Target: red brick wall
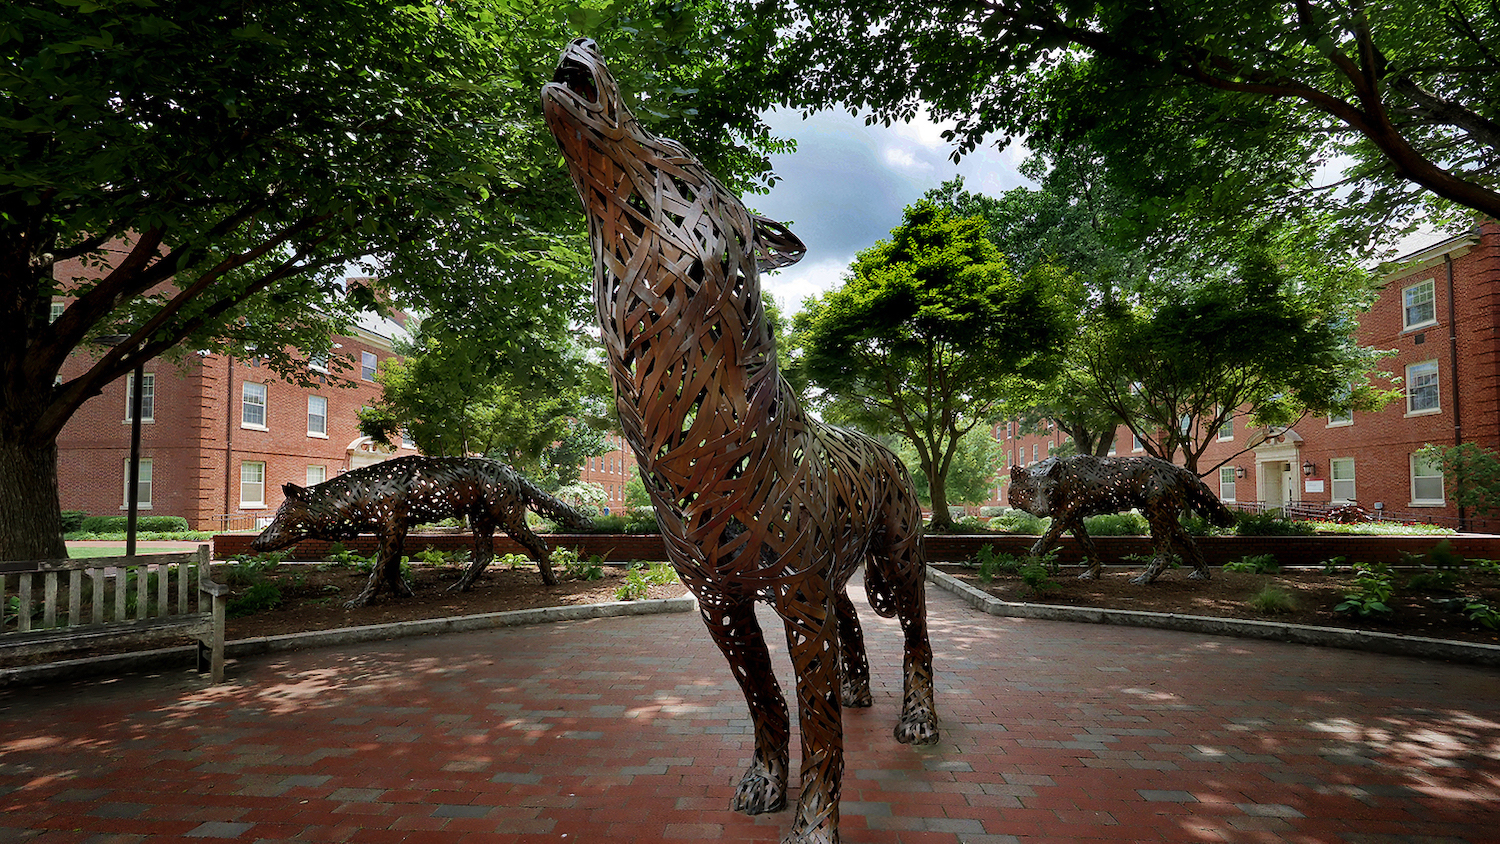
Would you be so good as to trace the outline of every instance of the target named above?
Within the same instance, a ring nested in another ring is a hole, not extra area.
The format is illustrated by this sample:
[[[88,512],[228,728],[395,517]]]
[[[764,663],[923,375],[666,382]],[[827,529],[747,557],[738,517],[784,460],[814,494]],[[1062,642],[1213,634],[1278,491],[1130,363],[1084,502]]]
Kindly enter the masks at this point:
[[[147,362],[146,373],[156,375],[154,419],[142,423],[141,457],[152,461],[152,501],[143,514],[184,516],[195,529],[217,529],[221,514],[268,515],[280,504],[282,483],[306,484],[308,465],[323,465],[328,479],[351,467],[350,445],[358,438],[357,411],[380,397],[379,385],[360,378],[360,352],[372,351],[381,362],[393,356],[382,338],[357,331],[354,336],[335,338],[341,347],[333,353],[350,357],[353,368],[325,377],[326,387],[301,388],[277,377],[266,368],[216,355],[190,355],[182,367],[162,359]],[[62,508],[100,515],[122,514],[131,425],[125,421],[126,385],[119,379],[83,405],[59,435],[59,486]],[[267,384],[266,431],[241,426],[242,384],[248,380]],[[265,509],[240,508],[241,466],[246,461],[266,462]],[[307,396],[316,394],[327,398],[327,438],[308,436]],[[66,364],[63,377],[71,377],[90,365],[91,350],[84,350]],[[399,448],[391,456],[417,453],[411,448]]]

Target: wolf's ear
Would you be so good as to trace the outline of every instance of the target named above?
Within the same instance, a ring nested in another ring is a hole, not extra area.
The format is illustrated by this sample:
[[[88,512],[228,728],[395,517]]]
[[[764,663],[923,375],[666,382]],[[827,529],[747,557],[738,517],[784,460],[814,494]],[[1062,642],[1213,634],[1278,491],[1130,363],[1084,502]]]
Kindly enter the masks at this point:
[[[1056,458],[1048,458],[1042,462],[1051,464],[1046,467],[1044,474],[1050,478],[1055,479],[1061,476],[1062,472],[1062,461]]]
[[[1027,474],[1025,469],[1020,464],[1013,464],[1010,468],[1010,474],[1013,479],[1024,479]]]
[[[289,482],[284,484],[282,488],[285,497],[289,499],[300,499],[305,489]]]
[[[755,255],[758,271],[765,271],[791,265],[801,260],[807,250],[802,241],[785,226],[762,216],[753,215]]]

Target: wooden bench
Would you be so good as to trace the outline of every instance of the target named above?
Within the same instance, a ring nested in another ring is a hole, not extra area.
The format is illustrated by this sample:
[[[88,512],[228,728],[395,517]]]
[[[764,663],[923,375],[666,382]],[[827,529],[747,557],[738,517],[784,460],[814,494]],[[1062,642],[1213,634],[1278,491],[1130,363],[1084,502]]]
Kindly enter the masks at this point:
[[[198,639],[198,671],[210,671],[212,683],[224,682],[225,612],[229,587],[211,580],[209,545],[200,545],[196,552],[109,557],[0,562],[0,612],[4,612],[0,633],[0,659],[10,663],[16,658],[74,652],[101,645],[138,644],[186,636]]]

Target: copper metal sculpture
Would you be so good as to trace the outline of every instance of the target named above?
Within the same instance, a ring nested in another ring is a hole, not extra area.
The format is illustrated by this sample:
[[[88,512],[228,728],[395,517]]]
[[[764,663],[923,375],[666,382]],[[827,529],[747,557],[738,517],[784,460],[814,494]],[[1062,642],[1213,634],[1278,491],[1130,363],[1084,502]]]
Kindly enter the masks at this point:
[[[699,600],[703,622],[728,661],[747,700],[755,729],[755,756],[739,784],[731,807],[753,815],[785,807],[790,719],[752,605],[757,598],[768,601],[784,622],[796,678],[802,750],[801,793],[789,842],[836,842],[843,754],[841,707],[872,705],[861,627],[844,586],[867,557],[866,592],[877,614],[899,616],[905,636],[904,699],[895,735],[902,742],[925,744],[938,740],[925,612],[920,510],[906,470],[894,454],[867,437],[821,424],[806,415],[778,372],[774,340],[762,308],[758,271],[793,263],[805,252],[802,243],[781,225],[753,215],[682,146],[646,132],[626,108],[596,46],[585,38],[568,46],[543,97],[548,124],[558,139],[587,213],[595,265],[594,290],[622,427],[638,458],[674,567]]]
[[[556,584],[547,546],[525,523],[528,508],[575,528],[591,525],[590,517],[549,495],[506,464],[486,459],[407,456],[356,469],[306,489],[290,483],[283,485],[285,499],[272,522],[252,541],[252,549],[264,551],[285,547],[305,538],[345,540],[363,533],[376,533],[379,543],[374,569],[363,590],[345,605],[362,606],[383,589],[402,597],[413,593],[400,573],[400,561],[407,532],[413,524],[453,517],[468,517],[475,540],[473,561],[454,588],[468,590],[493,558],[493,535],[497,526],[521,544],[538,563],[544,584]]]
[[[1214,523],[1223,526],[1234,525],[1235,517],[1196,475],[1169,462],[1150,457],[1108,458],[1081,455],[1064,459],[1048,458],[1029,468],[1011,467],[1010,504],[1033,515],[1053,518],[1050,527],[1031,549],[1031,555],[1042,555],[1055,546],[1062,533],[1070,529],[1083,549],[1090,564],[1079,579],[1096,579],[1103,564],[1096,545],[1083,526],[1083,517],[1140,509],[1150,525],[1154,555],[1146,570],[1131,581],[1142,584],[1153,582],[1169,563],[1174,545],[1193,566],[1192,579],[1209,579],[1211,574],[1199,548],[1177,519],[1184,508],[1190,507]]]

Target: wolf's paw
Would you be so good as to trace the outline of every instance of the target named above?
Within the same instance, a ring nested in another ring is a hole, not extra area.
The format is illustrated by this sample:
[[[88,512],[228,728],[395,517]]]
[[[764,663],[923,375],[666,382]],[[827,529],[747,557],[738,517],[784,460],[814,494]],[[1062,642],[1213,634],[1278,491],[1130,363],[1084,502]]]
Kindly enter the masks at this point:
[[[745,773],[738,786],[731,804],[732,810],[752,815],[774,812],[784,809],[786,805],[784,776],[780,778],[756,761]]]
[[[873,699],[868,680],[860,681],[850,681],[846,679],[842,682],[841,695],[841,702],[844,707],[859,708],[866,708],[873,706]]]
[[[897,741],[905,744],[926,745],[937,743],[940,738],[937,718],[931,707],[913,707],[903,714],[895,727],[894,734]]]

